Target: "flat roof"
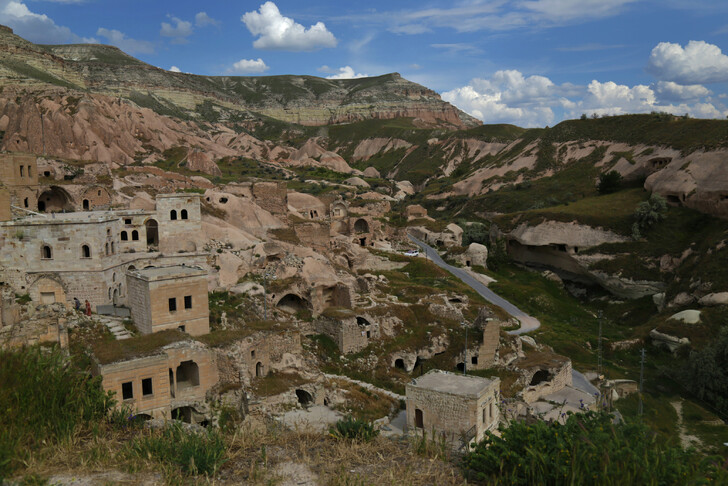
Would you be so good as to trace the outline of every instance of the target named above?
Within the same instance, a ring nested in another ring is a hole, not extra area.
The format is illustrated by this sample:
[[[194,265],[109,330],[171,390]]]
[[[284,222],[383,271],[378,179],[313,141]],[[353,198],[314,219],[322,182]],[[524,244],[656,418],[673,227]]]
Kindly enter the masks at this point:
[[[135,269],[128,272],[133,276],[148,281],[155,281],[183,277],[204,276],[208,275],[206,271],[198,267],[182,265],[174,265],[176,266],[154,267],[142,269]]]
[[[100,211],[58,212],[50,213],[40,213],[9,221],[4,222],[4,224],[26,225],[63,224],[90,223],[102,223],[114,221],[126,216],[145,215],[154,214],[153,212],[138,210],[102,210]]]
[[[181,193],[174,193],[158,194],[155,199],[164,198],[170,198],[193,197],[202,197],[202,194],[193,192],[185,192]]]
[[[465,375],[439,370],[433,370],[418,378],[414,379],[410,385],[420,388],[457,395],[470,396],[476,396],[493,383],[493,380],[475,376]]]
[[[190,336],[178,330],[174,329],[140,336],[125,340],[99,341],[92,343],[91,347],[93,355],[100,364],[103,365],[157,355],[163,353],[162,348],[170,344],[183,341],[193,341]]]

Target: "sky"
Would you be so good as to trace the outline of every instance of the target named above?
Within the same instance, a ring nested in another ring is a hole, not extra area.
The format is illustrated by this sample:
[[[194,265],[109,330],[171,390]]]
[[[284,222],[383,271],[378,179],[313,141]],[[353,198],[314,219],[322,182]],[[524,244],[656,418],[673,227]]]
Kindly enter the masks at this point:
[[[0,0],[0,23],[12,27],[17,34],[35,43],[59,44],[89,42],[111,44],[148,63],[164,69],[204,75],[265,75],[294,74],[338,78],[373,76],[394,72],[440,93],[441,97],[486,123],[510,123],[525,127],[551,126],[564,119],[598,115],[662,111],[704,118],[727,118],[728,109],[728,33],[728,0],[374,0],[351,2],[343,0],[206,1],[174,0]]]

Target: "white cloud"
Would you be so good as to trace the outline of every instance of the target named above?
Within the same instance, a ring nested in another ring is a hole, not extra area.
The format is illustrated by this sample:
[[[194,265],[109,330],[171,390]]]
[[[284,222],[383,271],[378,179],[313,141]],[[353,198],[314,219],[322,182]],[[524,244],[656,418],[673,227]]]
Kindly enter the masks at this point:
[[[231,69],[227,71],[241,74],[262,73],[268,70],[269,68],[261,58],[256,59],[258,60],[252,60],[242,59],[239,61],[234,63]]]
[[[520,2],[520,6],[536,14],[543,20],[547,20],[557,23],[577,19],[585,19],[609,17],[619,13],[626,4],[633,3],[638,0],[533,0]]]
[[[696,100],[710,95],[711,91],[701,85],[682,85],[669,81],[659,81],[656,85],[656,89],[655,90],[660,100],[671,101],[683,101]]]
[[[195,15],[195,27],[218,26],[220,22],[210,17],[206,12],[202,11]]]
[[[106,38],[109,43],[118,47],[125,52],[129,54],[140,53],[150,54],[154,52],[154,46],[151,42],[129,38],[123,33],[114,29],[107,29],[102,27],[97,30],[96,35]]]
[[[260,6],[259,10],[245,13],[241,18],[251,34],[258,37],[253,44],[254,48],[276,50],[301,51],[311,51],[326,47],[335,47],[338,43],[333,34],[328,30],[323,22],[318,22],[307,29],[290,18],[282,16],[275,3],[269,1]]]
[[[51,18],[44,14],[39,14],[31,11],[23,2],[15,0],[0,0],[0,23],[8,26],[12,28],[16,34],[32,42],[39,43],[54,44],[63,43],[92,42],[94,39],[83,38],[75,34],[67,27],[57,25]]]
[[[489,78],[475,78],[466,86],[442,93],[442,98],[486,123],[510,123],[528,127],[550,125],[556,120],[556,111],[568,118],[577,118],[582,114],[616,115],[630,113],[648,113],[654,111],[661,111],[677,114],[687,113],[695,117],[724,118],[728,111],[705,100],[712,93],[701,85],[684,86],[668,82],[661,82],[652,87],[643,85],[627,86],[610,81],[604,82],[594,80],[586,87],[565,83],[557,86],[548,78],[541,76],[525,76],[517,70],[503,70],[495,73]]]
[[[665,42],[658,44],[652,51],[648,63],[648,70],[661,80],[671,81],[685,85],[714,83],[728,81],[728,56],[724,55],[718,46],[701,41],[690,41],[684,48],[678,44]]]
[[[173,16],[168,16],[173,23],[161,22],[160,36],[169,37],[173,38],[173,43],[186,43],[187,39],[193,32],[192,23]]]
[[[171,66],[169,70],[171,72],[179,73],[182,71],[176,66]]]
[[[352,79],[368,77],[370,76],[367,74],[355,73],[355,70],[350,66],[345,66],[338,69],[338,73],[330,76],[327,76],[326,79]]]

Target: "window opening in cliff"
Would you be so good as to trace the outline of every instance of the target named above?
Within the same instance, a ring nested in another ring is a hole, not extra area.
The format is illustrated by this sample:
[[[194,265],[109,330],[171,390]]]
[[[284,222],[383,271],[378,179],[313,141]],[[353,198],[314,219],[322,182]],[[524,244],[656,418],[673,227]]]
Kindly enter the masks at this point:
[[[291,313],[295,313],[299,311],[304,310],[309,306],[306,300],[294,294],[287,294],[281,299],[277,302],[277,307],[287,312]]]
[[[42,212],[54,212],[69,211],[73,209],[73,207],[71,203],[72,199],[68,193],[64,189],[57,186],[51,186],[50,188],[41,193],[38,199],[38,209]]]
[[[132,223],[132,219],[128,218],[124,220],[124,223],[127,225],[131,225]]]
[[[24,207],[27,208],[29,207],[29,200],[26,196],[26,198],[24,198]]]
[[[50,177],[51,175],[50,171],[44,171],[43,173],[44,177]]]
[[[82,258],[89,258],[91,257],[91,253],[89,245],[82,245]]]
[[[369,321],[363,317],[357,316],[356,320],[358,325],[362,327],[371,325]]]
[[[313,404],[313,398],[311,394],[307,391],[302,389],[296,389],[295,392],[299,403],[304,407]]]
[[[259,361],[256,365],[256,377],[262,377],[264,376],[264,372],[262,363],[260,362]]]
[[[41,258],[44,259],[52,259],[52,250],[50,246],[48,245],[43,245],[42,247]]]
[[[365,247],[367,246],[366,239],[366,237],[359,239],[360,245],[360,246]]]
[[[541,369],[535,373],[529,385],[530,386],[535,386],[541,383],[545,382],[550,381],[551,377],[550,373],[546,370]]]
[[[422,410],[418,409],[415,409],[415,427],[423,429],[424,427],[423,414]]]
[[[177,389],[181,390],[199,385],[199,369],[197,364],[194,361],[190,360],[181,362],[176,371],[177,379]]]
[[[156,220],[150,219],[145,222],[147,245],[158,246],[159,242],[158,224]]]
[[[171,210],[170,213],[170,220],[177,220],[177,211],[175,210]]]
[[[172,368],[169,368],[169,378],[170,394],[172,398],[175,398],[174,376],[174,372]]]
[[[463,302],[462,299],[455,297],[456,298],[452,298],[448,299],[450,303],[461,303]]]
[[[366,220],[364,219],[359,219],[355,222],[354,227],[354,229],[356,233],[360,234],[361,233],[369,233],[369,226]]]
[[[24,166],[20,165],[22,166],[19,166],[20,172],[20,177],[24,177],[25,173],[24,175]]]
[[[462,372],[466,371],[465,370],[465,363],[463,362],[459,362],[461,363],[457,363],[456,367],[457,371]]]
[[[132,233],[132,241],[138,241],[139,239],[139,233],[137,230],[133,230]]]
[[[467,267],[471,267],[471,262],[470,260],[466,260],[466,265]]]
[[[188,211],[186,209],[182,209],[184,210],[181,210],[181,219],[183,220],[187,220],[188,218]]]
[[[405,361],[401,358],[399,358],[395,360],[394,365],[395,368],[403,370],[406,370],[404,362]]]
[[[682,202],[679,196],[673,195],[667,195],[666,200],[667,198],[667,202],[678,206],[682,205]]]
[[[472,356],[471,359],[471,364],[476,365],[478,364],[478,356]]]
[[[222,204],[226,204],[228,202],[228,198],[226,197],[223,197],[219,198],[219,203]]]
[[[128,233],[126,231],[122,231],[120,234],[120,237],[121,241],[127,241],[128,239]]]
[[[89,210],[90,206],[89,200],[88,199],[84,199],[82,203],[82,206],[84,210]]]

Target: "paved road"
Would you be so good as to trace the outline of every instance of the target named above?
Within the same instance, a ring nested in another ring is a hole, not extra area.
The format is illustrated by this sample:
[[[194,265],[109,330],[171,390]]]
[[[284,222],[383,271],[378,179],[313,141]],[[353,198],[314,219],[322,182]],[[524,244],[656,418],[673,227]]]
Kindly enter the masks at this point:
[[[520,328],[514,331],[510,331],[510,334],[521,334],[532,331],[540,327],[540,322],[535,318],[527,314],[511,303],[496,294],[485,285],[477,280],[463,269],[449,265],[440,257],[436,250],[411,235],[408,235],[410,239],[422,249],[427,257],[440,267],[448,271],[472,288],[479,294],[488,301],[500,307],[513,317],[519,320],[521,324]]]

